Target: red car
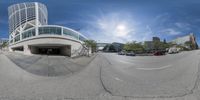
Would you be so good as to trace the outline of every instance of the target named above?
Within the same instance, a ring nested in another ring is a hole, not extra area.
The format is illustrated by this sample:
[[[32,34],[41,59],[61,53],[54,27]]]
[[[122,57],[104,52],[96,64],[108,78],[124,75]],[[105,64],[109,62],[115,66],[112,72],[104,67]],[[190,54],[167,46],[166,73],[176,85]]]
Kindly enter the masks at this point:
[[[156,51],[154,54],[154,56],[158,56],[165,55],[165,52],[160,51]]]

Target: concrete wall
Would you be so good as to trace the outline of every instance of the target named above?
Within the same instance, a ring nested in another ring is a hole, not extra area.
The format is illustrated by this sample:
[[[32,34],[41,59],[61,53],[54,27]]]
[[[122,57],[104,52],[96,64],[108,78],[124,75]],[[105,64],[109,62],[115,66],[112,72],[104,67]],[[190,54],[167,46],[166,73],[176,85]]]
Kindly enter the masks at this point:
[[[71,56],[71,46],[63,46],[65,47],[61,47],[61,55],[70,56]]]

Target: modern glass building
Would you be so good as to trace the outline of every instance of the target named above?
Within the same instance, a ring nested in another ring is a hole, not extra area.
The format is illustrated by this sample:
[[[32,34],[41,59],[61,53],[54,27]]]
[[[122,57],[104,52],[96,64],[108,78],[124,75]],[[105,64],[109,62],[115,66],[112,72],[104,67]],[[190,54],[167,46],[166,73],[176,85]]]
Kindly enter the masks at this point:
[[[23,53],[26,54],[34,54],[47,53],[60,54],[70,56],[77,56],[82,55],[87,52],[85,51],[87,48],[83,46],[84,40],[88,39],[85,36],[78,32],[72,29],[66,27],[55,25],[48,25],[48,14],[47,9],[45,5],[37,2],[26,2],[28,3],[23,3],[11,5],[8,9],[9,21],[9,34],[10,32],[9,39],[9,50],[12,51],[16,51],[16,50],[25,52]]]
[[[30,2],[32,3],[25,3],[17,4],[13,5],[8,8],[9,22],[9,31],[11,34],[14,30],[15,32],[17,28],[24,25],[25,23],[29,22],[35,25],[37,24],[40,25],[45,25],[49,24],[47,22],[48,18],[47,14],[48,15],[46,6],[40,3]],[[36,23],[32,22],[35,20],[39,21],[37,23],[35,22]]]

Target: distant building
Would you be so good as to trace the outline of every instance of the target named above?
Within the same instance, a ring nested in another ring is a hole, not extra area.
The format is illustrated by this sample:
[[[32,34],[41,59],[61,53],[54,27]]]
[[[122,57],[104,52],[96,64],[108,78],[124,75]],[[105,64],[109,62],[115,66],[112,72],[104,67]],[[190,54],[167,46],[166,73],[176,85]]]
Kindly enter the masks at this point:
[[[97,51],[102,51],[106,45],[110,44],[108,43],[97,43]]]
[[[179,37],[171,41],[171,43],[179,45],[186,46],[185,43],[187,42],[191,42],[191,45],[193,45],[189,48],[194,49],[198,49],[198,45],[197,44],[196,39],[193,33],[189,33],[191,34],[181,37]]]
[[[144,42],[146,50],[148,51],[153,50],[154,46],[153,47],[153,42],[151,41],[146,41]]]
[[[124,46],[124,44],[115,42],[112,43],[112,44],[117,52],[122,51],[122,50]]]
[[[167,44],[166,39],[164,39],[163,42],[164,43],[166,44],[166,42]]]
[[[113,44],[107,44],[103,49],[104,52],[118,52],[122,50],[124,46],[124,44],[115,42],[111,43]]]
[[[154,41],[160,42],[160,38],[158,37],[153,37],[153,41],[156,42]]]
[[[146,51],[150,51],[148,52],[155,50],[154,42],[161,42],[159,37],[152,37],[152,41],[146,41],[144,42],[146,50]]]

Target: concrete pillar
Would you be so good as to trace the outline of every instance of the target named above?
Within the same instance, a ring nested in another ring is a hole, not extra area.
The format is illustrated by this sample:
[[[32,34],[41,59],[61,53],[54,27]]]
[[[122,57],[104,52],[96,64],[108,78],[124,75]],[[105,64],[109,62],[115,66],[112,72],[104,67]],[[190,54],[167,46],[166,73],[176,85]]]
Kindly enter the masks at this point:
[[[71,46],[66,46],[66,54],[67,56],[71,56]]]
[[[23,46],[24,50],[24,54],[27,55],[31,55],[31,51],[29,46],[27,45],[25,45]]]
[[[9,48],[8,48],[10,52],[13,52],[13,50],[9,45]]]
[[[90,47],[89,46],[88,51],[89,56],[91,56],[92,52],[92,48]]]
[[[29,47],[31,54],[38,54],[39,53],[39,49],[37,47],[33,46],[29,46]]]

